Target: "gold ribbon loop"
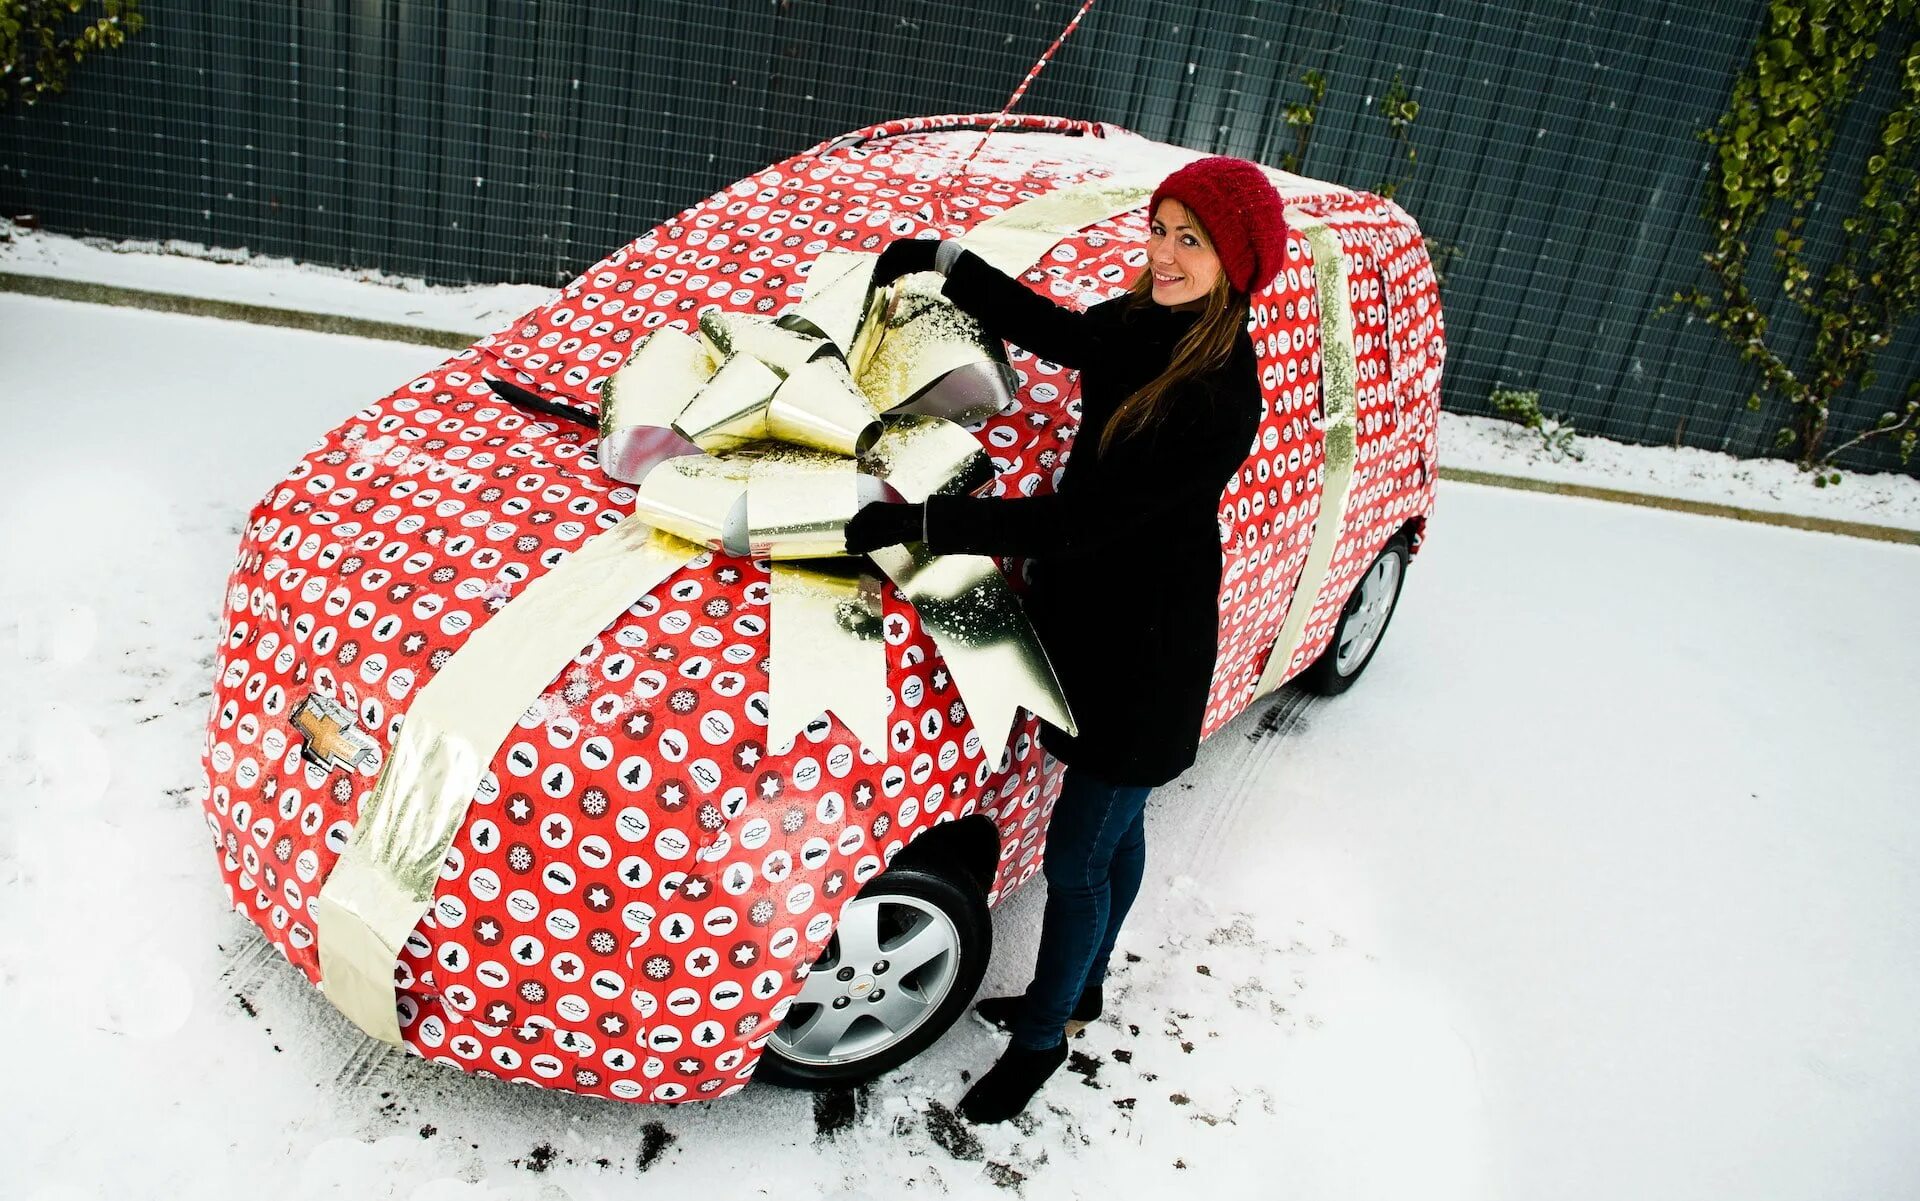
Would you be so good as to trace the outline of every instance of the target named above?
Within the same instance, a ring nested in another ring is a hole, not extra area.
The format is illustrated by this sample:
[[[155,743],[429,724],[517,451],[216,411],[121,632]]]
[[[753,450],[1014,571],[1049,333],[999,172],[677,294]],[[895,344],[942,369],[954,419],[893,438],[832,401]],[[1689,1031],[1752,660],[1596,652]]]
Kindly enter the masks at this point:
[[[943,278],[930,272],[905,277],[895,285],[894,299],[882,318],[882,331],[870,360],[859,374],[859,387],[879,410],[914,412],[964,423],[979,420],[1001,410],[1011,399],[1014,380],[1001,343],[983,330],[977,321],[948,302],[938,290]]]
[[[770,436],[768,416],[770,402],[783,381],[782,376],[759,360],[742,354],[728,359],[672,422],[673,428],[709,454],[723,452]]]
[[[738,555],[747,554],[750,544],[747,509],[748,463],[691,455],[665,460],[649,470],[636,491],[634,512],[659,529],[665,530],[687,540]]]
[[[699,453],[700,449],[672,426],[674,421],[714,374],[714,363],[701,342],[673,330],[660,330],[643,337],[624,365],[603,385],[599,418],[599,442],[595,451],[602,467],[613,478],[631,483],[639,483],[655,463],[678,455]]]

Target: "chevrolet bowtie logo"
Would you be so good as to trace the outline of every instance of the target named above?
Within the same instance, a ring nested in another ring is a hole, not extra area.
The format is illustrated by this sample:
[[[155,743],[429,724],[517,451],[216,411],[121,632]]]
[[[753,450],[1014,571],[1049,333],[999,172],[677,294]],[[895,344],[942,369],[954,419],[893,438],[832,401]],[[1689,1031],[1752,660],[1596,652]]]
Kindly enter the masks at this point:
[[[378,756],[376,744],[371,736],[355,727],[356,715],[331,699],[311,692],[292,714],[292,722],[305,738],[300,752],[304,758],[328,771],[338,767],[353,769],[376,766]]]

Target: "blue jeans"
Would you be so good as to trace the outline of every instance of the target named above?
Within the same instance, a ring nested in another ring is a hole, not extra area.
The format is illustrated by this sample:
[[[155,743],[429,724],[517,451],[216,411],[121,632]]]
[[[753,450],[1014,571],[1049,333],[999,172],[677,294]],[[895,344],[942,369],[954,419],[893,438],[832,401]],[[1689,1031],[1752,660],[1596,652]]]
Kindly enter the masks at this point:
[[[1084,989],[1103,982],[1118,931],[1139,889],[1145,862],[1144,806],[1151,787],[1115,785],[1070,766],[1049,822],[1042,865],[1048,888],[1034,978],[1012,1027],[1012,1044],[1028,1049],[1046,1049],[1062,1042],[1065,1024]]]

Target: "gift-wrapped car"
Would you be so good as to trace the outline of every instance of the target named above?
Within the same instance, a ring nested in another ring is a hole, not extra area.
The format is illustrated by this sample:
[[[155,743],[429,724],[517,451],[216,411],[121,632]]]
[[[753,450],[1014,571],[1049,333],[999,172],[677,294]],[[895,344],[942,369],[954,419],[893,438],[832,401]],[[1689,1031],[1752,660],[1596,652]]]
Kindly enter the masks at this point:
[[[1051,489],[1077,428],[1076,373],[999,344],[969,348],[931,292],[867,286],[861,264],[890,239],[930,232],[959,239],[1054,302],[1080,308],[1119,293],[1143,263],[1148,192],[1193,153],[1094,122],[1024,117],[1002,125],[972,159],[991,118],[966,115],[890,122],[836,138],[734,184],[611,254],[538,308],[333,428],[252,510],[229,583],[205,754],[205,810],[231,903],[367,1033],[467,1071],[623,1100],[673,1102],[726,1096],[755,1076],[809,1086],[864,1080],[907,1060],[949,1028],[977,990],[991,947],[990,909],[1034,874],[1062,769],[1037,743],[1038,713],[1070,722],[1019,625],[1020,563],[835,560],[812,485],[846,499],[952,488],[1025,496]],[[1371,659],[1433,505],[1442,325],[1432,268],[1413,220],[1381,197],[1274,171],[1290,224],[1286,268],[1251,298],[1266,412],[1244,468],[1222,497],[1219,651],[1205,734],[1291,678],[1323,693],[1343,690]]]

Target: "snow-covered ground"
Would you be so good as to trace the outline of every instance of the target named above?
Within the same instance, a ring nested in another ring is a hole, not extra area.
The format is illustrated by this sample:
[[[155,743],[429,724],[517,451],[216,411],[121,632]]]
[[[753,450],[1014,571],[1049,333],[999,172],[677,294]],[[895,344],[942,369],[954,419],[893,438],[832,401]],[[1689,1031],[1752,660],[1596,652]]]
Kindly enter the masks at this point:
[[[0,836],[0,1124],[7,1198],[609,1198],[687,1191],[720,1198],[1141,1197],[1781,1201],[1916,1195],[1920,1117],[1920,821],[1908,748],[1920,723],[1920,641],[1912,633],[1920,549],[1588,501],[1443,482],[1432,531],[1379,656],[1358,688],[1331,702],[1280,694],[1277,732],[1262,733],[1264,705],[1207,743],[1198,766],[1150,802],[1148,882],[1121,941],[1107,1011],[1019,1125],[971,1128],[949,1110],[1005,1040],[971,1019],[873,1089],[825,1100],[763,1086],[705,1105],[635,1106],[489,1082],[388,1052],[363,1038],[225,906],[198,806],[199,755],[221,592],[247,508],[326,427],[440,357],[438,350],[0,295]],[[1030,968],[1045,884],[1038,879],[1000,909],[988,993],[1017,992]]]
[[[444,287],[370,270],[344,270],[176,240],[163,243],[85,239],[21,229],[0,218],[0,272],[308,312],[330,314],[452,332],[471,331],[475,337],[498,328],[553,296],[553,289],[531,285],[496,284],[467,287]]]
[[[372,271],[347,271],[179,241],[160,243],[82,239],[20,229],[0,219],[0,273],[11,273],[386,322],[481,336],[549,299],[553,290],[530,285],[493,285],[451,289]],[[1633,491],[1748,508],[1920,530],[1920,479],[1896,474],[1842,473],[1842,484],[1819,489],[1788,461],[1744,460],[1725,454],[1686,448],[1641,447],[1594,437],[1576,436],[1577,459],[1551,453],[1540,436],[1506,420],[1445,413],[1441,419],[1442,462],[1451,467]]]

